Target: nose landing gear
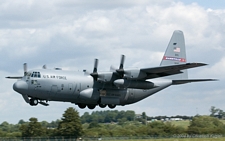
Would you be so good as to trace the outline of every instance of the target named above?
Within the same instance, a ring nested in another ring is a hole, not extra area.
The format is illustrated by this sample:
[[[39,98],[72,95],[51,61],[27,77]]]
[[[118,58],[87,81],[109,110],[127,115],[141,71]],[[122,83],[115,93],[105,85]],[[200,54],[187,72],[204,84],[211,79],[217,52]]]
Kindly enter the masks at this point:
[[[38,99],[31,98],[30,100],[30,104],[31,106],[35,106],[38,105]]]
[[[38,105],[39,102],[41,105],[47,106],[50,105],[46,102],[48,101],[44,102],[41,100],[39,100],[35,98],[31,98],[30,101],[30,103],[28,103],[32,106],[34,106]]]

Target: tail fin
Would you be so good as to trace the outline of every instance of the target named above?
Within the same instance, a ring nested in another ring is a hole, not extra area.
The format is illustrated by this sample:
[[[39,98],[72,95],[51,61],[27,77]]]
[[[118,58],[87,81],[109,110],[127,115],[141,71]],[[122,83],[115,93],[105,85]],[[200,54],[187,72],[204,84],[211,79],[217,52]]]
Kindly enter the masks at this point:
[[[185,64],[186,62],[186,55],[185,44],[183,32],[179,30],[175,30],[173,33],[173,34],[167,48],[162,60],[160,66],[166,66],[170,65]],[[177,79],[187,79],[188,77],[188,75],[187,70],[182,70],[183,73],[170,76],[166,77],[174,80]]]

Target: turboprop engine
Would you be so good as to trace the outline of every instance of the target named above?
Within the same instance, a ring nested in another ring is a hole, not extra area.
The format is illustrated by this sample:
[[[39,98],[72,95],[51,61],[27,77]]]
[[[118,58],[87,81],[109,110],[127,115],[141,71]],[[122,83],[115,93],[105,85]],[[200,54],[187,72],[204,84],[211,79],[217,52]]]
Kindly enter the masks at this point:
[[[128,88],[143,89],[151,89],[155,87],[156,87],[154,83],[148,81],[132,80],[122,79],[118,79],[114,81],[114,85],[118,86],[117,87],[124,88]]]
[[[80,92],[79,99],[80,97],[81,101],[89,101],[87,100],[92,101],[98,101],[99,97],[99,93],[97,89],[89,88],[87,89],[86,89]]]

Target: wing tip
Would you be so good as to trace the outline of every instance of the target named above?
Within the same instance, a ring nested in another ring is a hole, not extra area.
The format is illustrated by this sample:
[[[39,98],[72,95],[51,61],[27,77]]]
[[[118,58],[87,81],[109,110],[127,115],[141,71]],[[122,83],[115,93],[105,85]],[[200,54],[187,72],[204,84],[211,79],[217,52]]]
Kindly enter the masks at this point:
[[[185,79],[181,80],[172,80],[172,83],[173,85],[182,84],[195,82],[199,82],[212,81],[220,81],[217,79]]]

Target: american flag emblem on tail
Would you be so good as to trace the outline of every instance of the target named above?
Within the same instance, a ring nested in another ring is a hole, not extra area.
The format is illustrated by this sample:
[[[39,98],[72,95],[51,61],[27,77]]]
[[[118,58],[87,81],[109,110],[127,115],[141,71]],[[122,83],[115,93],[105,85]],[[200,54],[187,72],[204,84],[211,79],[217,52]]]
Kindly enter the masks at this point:
[[[178,47],[174,47],[174,52],[180,52],[180,48]]]

